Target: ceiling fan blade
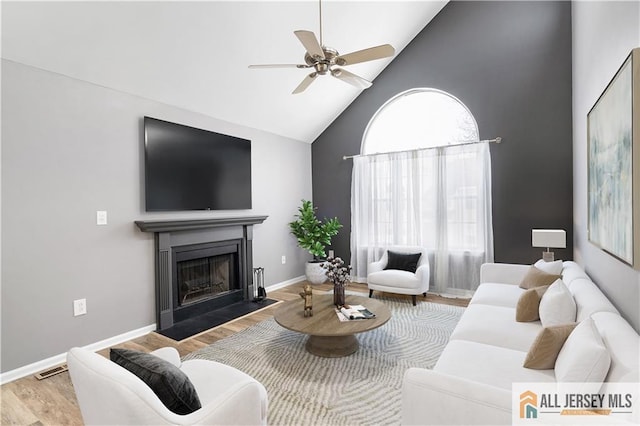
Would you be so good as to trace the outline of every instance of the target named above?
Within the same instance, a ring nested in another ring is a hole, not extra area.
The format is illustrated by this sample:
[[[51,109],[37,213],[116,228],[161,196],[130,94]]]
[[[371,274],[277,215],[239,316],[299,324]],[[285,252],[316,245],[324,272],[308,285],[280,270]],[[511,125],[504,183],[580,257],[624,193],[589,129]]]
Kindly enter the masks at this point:
[[[301,42],[310,56],[317,59],[324,59],[325,57],[324,53],[320,44],[314,33],[310,31],[304,30],[298,30],[293,32],[298,38]]]
[[[293,94],[298,94],[304,91],[314,80],[317,77],[318,73],[314,72],[305,77],[305,78],[296,88],[292,93]]]
[[[371,87],[372,83],[365,79],[350,72],[340,68],[335,68],[330,71],[332,76],[341,80],[356,87],[361,89],[365,89]]]
[[[254,69],[269,68],[310,68],[310,66],[309,65],[301,64],[253,64],[248,66],[248,68]]]
[[[390,44],[385,44],[383,45],[377,46],[361,50],[338,56],[335,61],[337,65],[343,66],[379,59],[394,56],[395,50]]]

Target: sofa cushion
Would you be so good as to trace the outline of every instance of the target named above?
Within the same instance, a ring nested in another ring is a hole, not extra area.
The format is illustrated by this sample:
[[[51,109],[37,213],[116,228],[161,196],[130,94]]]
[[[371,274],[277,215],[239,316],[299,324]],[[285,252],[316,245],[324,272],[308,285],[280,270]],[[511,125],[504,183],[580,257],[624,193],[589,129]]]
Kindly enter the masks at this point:
[[[521,322],[527,322],[539,320],[539,309],[540,301],[543,295],[550,286],[542,286],[540,287],[535,287],[524,291],[519,298],[516,307],[516,321]]]
[[[552,284],[542,296],[539,307],[540,320],[543,327],[546,327],[571,323],[576,321],[576,304],[570,291],[560,278]]]
[[[534,266],[531,266],[521,282],[520,281],[519,287],[526,290],[532,288],[540,286],[550,285],[562,276],[558,274],[550,274],[546,272],[541,270]]]
[[[560,275],[563,270],[563,261],[559,260],[548,262],[542,259],[535,262],[533,266],[547,273],[555,275]]]
[[[539,321],[529,322],[515,322],[515,308],[511,308],[479,304],[473,304],[468,306],[450,337],[451,340],[464,340],[517,350],[526,353],[540,330],[541,326]]]
[[[155,355],[132,350],[111,348],[110,353],[110,359],[137,376],[150,387],[164,405],[174,413],[184,415],[189,414],[201,408],[201,404],[195,389],[186,374],[173,364]]]
[[[592,319],[611,357],[611,365],[606,380],[608,382],[640,382],[640,336],[625,319],[623,319],[620,315],[608,312],[600,312],[592,315]]]
[[[584,270],[576,263],[572,261],[563,261],[562,277],[563,281],[570,287],[572,281],[576,279],[581,278],[589,280],[590,279]]]
[[[384,269],[387,270],[401,270],[410,272],[415,274],[418,264],[419,260],[422,254],[420,253],[401,253],[389,250],[387,251],[388,259],[387,264]]]
[[[448,344],[434,367],[434,371],[448,374],[506,389],[511,391],[513,382],[552,382],[555,380],[553,370],[536,370],[523,368],[523,362],[527,352],[518,351],[475,342],[454,340]]]
[[[580,322],[585,319],[592,316],[593,313],[600,312],[606,312],[619,313],[618,311],[597,286],[590,279],[576,278],[571,283],[569,288],[576,303],[577,310],[576,317],[576,321]]]
[[[469,304],[482,304],[506,307],[512,308],[516,306],[518,299],[525,290],[516,285],[495,283],[491,282],[492,283],[483,283],[478,286]]]
[[[566,340],[578,323],[572,323],[570,324],[553,326],[543,328],[537,336],[527,354],[523,365],[525,368],[540,369],[553,369],[558,355]]]
[[[611,361],[609,353],[592,319],[588,318],[578,324],[568,337],[557,358],[555,366],[555,373],[557,382],[588,382],[597,384],[601,384],[604,380],[608,373]],[[591,389],[596,392],[600,387],[596,388]]]
[[[388,286],[396,288],[401,288],[414,289],[420,286],[420,281],[416,274],[407,271],[393,270],[386,270],[370,273],[367,277],[367,281],[377,285]]]

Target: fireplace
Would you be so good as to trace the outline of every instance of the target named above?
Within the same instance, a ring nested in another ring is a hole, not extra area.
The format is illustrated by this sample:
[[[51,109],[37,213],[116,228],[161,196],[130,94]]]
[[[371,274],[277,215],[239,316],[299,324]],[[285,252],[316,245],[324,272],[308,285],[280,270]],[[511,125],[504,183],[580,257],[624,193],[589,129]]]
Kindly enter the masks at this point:
[[[201,314],[245,299],[242,284],[240,280],[242,266],[242,260],[239,255],[242,250],[242,240],[234,240],[202,244],[179,246],[173,248],[173,268],[172,285],[174,322],[178,322]]]
[[[176,276],[174,280],[174,293],[178,299],[174,301],[174,306],[180,308],[205,301],[231,291],[236,291],[240,289],[234,275],[234,257],[228,254],[202,257],[186,260],[180,260],[176,262]]]
[[[135,221],[136,225],[143,231],[155,233],[155,259],[156,307],[157,329],[164,330],[173,326],[174,324],[243,300],[251,300],[254,296],[252,277],[253,262],[252,257],[253,224],[263,223],[267,216],[186,220],[156,221]]]

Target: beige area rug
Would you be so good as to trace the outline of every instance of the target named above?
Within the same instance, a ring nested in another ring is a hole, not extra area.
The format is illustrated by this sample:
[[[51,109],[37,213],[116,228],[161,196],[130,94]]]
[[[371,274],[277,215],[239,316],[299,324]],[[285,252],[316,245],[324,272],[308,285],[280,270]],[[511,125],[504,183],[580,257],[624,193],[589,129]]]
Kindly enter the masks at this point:
[[[382,327],[358,335],[360,348],[355,354],[342,358],[321,358],[308,353],[304,347],[307,336],[281,328],[272,318],[188,355],[185,359],[210,359],[230,365],[252,376],[266,387],[269,399],[268,424],[273,425],[388,425],[400,423],[401,385],[404,372],[411,367],[432,368],[445,346],[464,309],[460,307],[424,302],[414,307],[411,302],[388,298],[377,298],[385,302],[392,312],[392,319]]]

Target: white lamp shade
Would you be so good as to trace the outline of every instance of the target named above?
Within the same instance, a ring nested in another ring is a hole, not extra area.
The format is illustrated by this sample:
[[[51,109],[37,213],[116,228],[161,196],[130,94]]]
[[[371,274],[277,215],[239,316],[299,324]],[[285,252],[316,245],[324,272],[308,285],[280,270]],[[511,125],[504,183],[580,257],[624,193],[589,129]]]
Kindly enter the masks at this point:
[[[566,234],[565,230],[536,229],[532,230],[532,246],[535,247],[560,248],[566,248]]]

